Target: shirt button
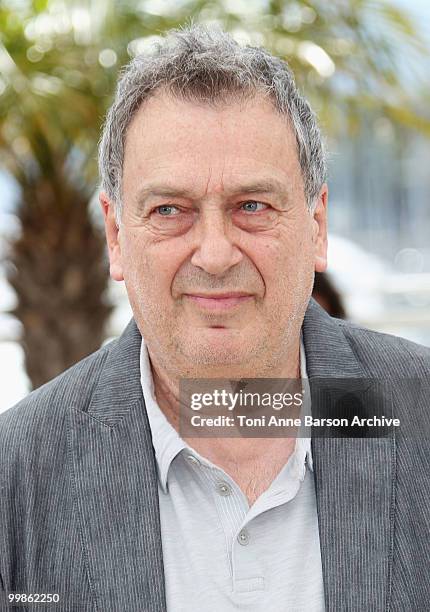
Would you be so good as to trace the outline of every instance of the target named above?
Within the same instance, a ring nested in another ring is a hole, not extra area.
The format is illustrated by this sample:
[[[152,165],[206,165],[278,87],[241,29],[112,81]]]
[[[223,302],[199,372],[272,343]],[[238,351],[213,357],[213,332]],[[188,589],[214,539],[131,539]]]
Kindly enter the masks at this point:
[[[200,462],[195,456],[191,455],[187,455],[187,460],[192,464],[196,466],[200,466]]]
[[[248,544],[249,542],[250,537],[249,533],[246,529],[242,529],[239,534],[237,538],[238,542],[242,545],[244,546]]]
[[[230,485],[226,482],[225,481],[221,481],[216,484],[216,488],[219,494],[223,496],[228,496],[232,494],[232,489]]]

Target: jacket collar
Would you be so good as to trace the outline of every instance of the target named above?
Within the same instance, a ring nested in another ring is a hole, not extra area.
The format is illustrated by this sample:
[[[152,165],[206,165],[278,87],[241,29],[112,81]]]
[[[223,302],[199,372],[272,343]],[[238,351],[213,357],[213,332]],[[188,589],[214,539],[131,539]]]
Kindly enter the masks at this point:
[[[156,612],[166,610],[156,464],[140,381],[139,359],[141,342],[140,333],[133,318],[121,336],[105,348],[106,359],[87,410],[70,410],[69,447],[76,488],[77,517],[88,567],[88,577],[100,609],[126,609],[133,605]],[[312,445],[323,575],[327,610],[348,609],[384,609],[389,589],[389,573],[392,542],[394,439],[332,439],[312,438]],[[365,374],[339,323],[330,317],[311,298],[302,326],[309,380],[324,377],[363,378]]]
[[[393,549],[395,464],[396,451],[394,434],[384,438],[342,438],[312,437],[312,449],[314,465],[316,496],[325,597],[327,610],[388,610],[391,587],[391,569]],[[308,375],[311,382],[317,383],[319,379],[352,379],[345,385],[354,384],[354,379],[366,379],[366,387],[371,376],[366,365],[359,361],[347,337],[349,325],[330,316],[311,298],[302,327],[306,352]],[[380,395],[376,384],[374,389],[370,386],[369,400],[378,399],[383,408],[383,414],[388,417],[393,416],[393,407],[391,397]]]

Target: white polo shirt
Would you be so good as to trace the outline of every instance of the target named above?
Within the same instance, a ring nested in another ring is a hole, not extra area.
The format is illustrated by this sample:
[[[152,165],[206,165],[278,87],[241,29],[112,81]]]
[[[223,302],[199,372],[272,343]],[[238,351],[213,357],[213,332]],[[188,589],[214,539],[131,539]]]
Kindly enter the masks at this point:
[[[224,471],[188,446],[167,420],[156,402],[149,358],[145,343],[142,338],[140,365],[142,388],[151,430],[157,465],[160,514],[167,606],[168,612],[226,612],[236,610],[247,610],[255,612],[321,612],[325,611],[321,559],[310,438],[297,438],[294,452],[267,490],[249,507],[247,498],[233,479]],[[301,340],[300,353],[301,378],[307,378],[304,346]]]

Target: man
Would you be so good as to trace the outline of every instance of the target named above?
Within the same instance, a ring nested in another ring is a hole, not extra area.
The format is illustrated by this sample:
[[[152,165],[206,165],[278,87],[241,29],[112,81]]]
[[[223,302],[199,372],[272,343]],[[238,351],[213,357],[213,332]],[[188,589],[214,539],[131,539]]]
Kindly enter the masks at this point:
[[[286,63],[262,50],[239,46],[224,32],[193,26],[173,33],[155,50],[134,60],[123,73],[114,102],[108,114],[100,146],[101,193],[112,279],[125,282],[134,318],[121,336],[38,390],[0,417],[1,479],[0,575],[4,593],[57,593],[59,610],[158,611],[237,610],[309,611],[332,610],[426,610],[429,600],[429,508],[428,441],[396,434],[377,438],[239,438],[179,436],[179,386],[182,379],[298,379],[429,378],[430,349],[330,318],[310,297],[315,273],[326,270],[326,220],[327,192],[324,150],[314,114],[298,92]],[[406,406],[396,397],[381,397],[388,414],[400,416],[412,410],[423,430],[429,427],[428,413],[422,400]]]

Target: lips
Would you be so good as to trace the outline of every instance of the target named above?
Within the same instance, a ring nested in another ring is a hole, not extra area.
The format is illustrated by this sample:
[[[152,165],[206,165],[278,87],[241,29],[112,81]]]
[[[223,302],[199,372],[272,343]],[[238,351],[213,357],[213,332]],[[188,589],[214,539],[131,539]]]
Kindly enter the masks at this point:
[[[242,305],[249,301],[252,297],[252,295],[242,292],[224,292],[226,293],[212,294],[186,294],[185,297],[195,305],[206,310],[225,311]]]

